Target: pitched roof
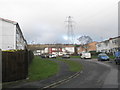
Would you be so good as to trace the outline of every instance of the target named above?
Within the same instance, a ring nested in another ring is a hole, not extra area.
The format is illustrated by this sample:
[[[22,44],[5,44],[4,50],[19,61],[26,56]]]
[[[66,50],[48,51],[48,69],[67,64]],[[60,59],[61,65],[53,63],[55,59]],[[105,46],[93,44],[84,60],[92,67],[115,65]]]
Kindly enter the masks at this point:
[[[18,22],[6,19],[0,17],[0,20],[10,23],[11,23],[17,26],[18,27],[21,34],[25,42],[27,43],[27,42],[24,37],[19,25]]]
[[[17,24],[17,22],[15,21],[10,20],[2,18],[0,18],[0,20],[8,22],[8,23]]]

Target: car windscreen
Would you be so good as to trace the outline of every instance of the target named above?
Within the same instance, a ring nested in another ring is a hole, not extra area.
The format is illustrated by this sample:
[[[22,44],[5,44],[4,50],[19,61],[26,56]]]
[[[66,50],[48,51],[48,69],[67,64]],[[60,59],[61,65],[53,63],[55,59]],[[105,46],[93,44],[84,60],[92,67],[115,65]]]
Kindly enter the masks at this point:
[[[97,56],[108,56],[105,54],[100,54]]]

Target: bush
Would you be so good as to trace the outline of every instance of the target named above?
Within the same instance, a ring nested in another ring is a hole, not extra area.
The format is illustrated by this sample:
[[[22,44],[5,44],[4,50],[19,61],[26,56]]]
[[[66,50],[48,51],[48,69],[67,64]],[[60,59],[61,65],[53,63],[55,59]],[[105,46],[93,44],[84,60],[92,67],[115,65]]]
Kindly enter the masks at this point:
[[[96,55],[100,54],[100,52],[92,51],[90,51],[91,55],[94,56],[98,56]]]

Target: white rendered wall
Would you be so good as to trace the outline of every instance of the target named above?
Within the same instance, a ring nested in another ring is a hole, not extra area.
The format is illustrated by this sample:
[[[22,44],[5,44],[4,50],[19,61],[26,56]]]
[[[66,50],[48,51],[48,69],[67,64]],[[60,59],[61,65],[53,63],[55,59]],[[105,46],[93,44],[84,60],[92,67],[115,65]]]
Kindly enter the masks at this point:
[[[0,49],[2,49],[2,21],[0,19]]]
[[[2,50],[16,49],[15,48],[15,31],[14,28],[15,30],[15,25],[11,23],[5,22],[7,21],[2,21]]]

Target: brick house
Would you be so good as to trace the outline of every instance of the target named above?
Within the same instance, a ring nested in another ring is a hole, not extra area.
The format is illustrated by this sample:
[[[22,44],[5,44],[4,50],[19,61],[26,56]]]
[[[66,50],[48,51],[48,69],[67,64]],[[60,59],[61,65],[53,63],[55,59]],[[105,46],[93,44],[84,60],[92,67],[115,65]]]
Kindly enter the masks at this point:
[[[97,42],[92,42],[83,46],[78,47],[78,54],[82,52],[84,52],[89,51],[87,52],[92,51],[96,51],[96,46]]]

